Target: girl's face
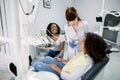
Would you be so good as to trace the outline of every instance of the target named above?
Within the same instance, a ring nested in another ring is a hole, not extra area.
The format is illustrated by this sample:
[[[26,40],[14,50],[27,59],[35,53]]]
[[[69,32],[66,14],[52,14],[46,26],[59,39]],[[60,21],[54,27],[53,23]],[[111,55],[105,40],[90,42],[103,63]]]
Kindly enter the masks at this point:
[[[86,52],[84,46],[85,40],[85,36],[80,42],[80,51],[84,52],[85,54]]]
[[[51,27],[51,31],[54,35],[55,34],[58,32],[58,28],[57,28],[56,24],[52,24]]]
[[[77,17],[76,16],[75,20],[71,21],[68,21],[68,25],[72,26],[76,25],[78,20],[77,21]]]

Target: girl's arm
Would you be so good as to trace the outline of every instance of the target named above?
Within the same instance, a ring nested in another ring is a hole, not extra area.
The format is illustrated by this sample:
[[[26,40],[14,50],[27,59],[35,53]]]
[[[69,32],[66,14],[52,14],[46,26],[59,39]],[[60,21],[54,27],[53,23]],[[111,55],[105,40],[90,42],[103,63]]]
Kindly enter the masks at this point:
[[[50,67],[54,70],[60,74],[62,70],[55,64],[50,64]]]
[[[58,56],[56,57],[61,57],[64,52],[64,49],[65,41],[64,41],[60,43],[60,52]]]
[[[69,60],[64,59],[57,57],[54,58],[58,61],[67,63]]]

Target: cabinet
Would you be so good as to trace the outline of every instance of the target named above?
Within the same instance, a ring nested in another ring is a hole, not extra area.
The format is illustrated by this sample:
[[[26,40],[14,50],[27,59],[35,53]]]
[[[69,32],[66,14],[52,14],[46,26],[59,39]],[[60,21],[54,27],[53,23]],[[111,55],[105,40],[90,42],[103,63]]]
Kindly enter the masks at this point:
[[[115,11],[111,11],[108,13],[106,13],[104,17],[103,16],[104,20],[103,26],[104,24],[103,29],[103,35],[102,33],[103,38],[107,40],[116,44],[120,45],[120,12]]]
[[[116,44],[120,45],[120,31],[116,31],[110,30],[107,28],[103,28],[103,35],[102,35],[104,39],[105,39]]]

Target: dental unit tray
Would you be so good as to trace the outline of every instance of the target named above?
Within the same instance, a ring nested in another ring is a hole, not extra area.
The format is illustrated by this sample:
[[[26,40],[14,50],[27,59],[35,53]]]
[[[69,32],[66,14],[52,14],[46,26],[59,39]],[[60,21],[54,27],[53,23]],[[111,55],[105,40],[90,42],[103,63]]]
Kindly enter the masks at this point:
[[[36,36],[34,37],[30,37],[28,38],[29,42],[29,44],[35,46],[39,48],[52,48],[54,44],[53,41],[51,41],[48,37],[44,36],[45,37],[41,36]]]

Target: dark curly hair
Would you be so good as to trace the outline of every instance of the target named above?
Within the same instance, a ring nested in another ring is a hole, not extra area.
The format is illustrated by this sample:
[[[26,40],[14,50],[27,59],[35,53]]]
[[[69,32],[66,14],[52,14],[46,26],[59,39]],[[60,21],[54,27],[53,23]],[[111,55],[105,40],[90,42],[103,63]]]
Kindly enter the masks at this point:
[[[47,36],[51,36],[50,37],[52,36],[51,32],[52,34],[51,29],[51,25],[54,24],[57,26],[58,30],[57,34],[60,34],[61,30],[59,26],[55,23],[49,23],[47,27],[46,32]],[[49,30],[49,31],[48,32],[48,30]]]
[[[86,52],[89,56],[93,58],[94,62],[97,62],[103,60],[103,58],[106,56],[107,52],[106,54],[105,50],[107,46],[105,45],[107,45],[103,38],[100,36],[94,33],[89,32],[85,34],[85,42],[84,47],[86,51]]]

